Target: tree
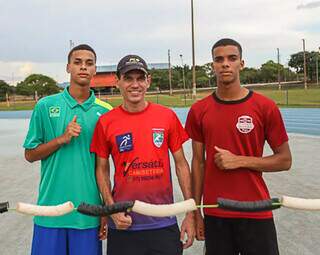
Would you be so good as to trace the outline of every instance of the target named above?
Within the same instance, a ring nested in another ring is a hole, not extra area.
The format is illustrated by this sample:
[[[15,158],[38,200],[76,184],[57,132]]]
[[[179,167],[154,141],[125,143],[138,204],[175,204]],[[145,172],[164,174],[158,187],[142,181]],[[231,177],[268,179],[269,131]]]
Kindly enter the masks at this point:
[[[28,76],[25,80],[17,84],[17,88],[16,91],[18,94],[30,96],[30,95],[34,95],[36,90],[39,97],[42,97],[46,95],[50,95],[56,93],[58,93],[60,90],[58,86],[56,81],[49,77],[41,74],[33,74]]]
[[[154,89],[158,88],[161,90],[165,90],[169,89],[169,82],[168,69],[151,69],[150,72],[152,79],[151,85],[150,88],[152,90],[156,90]]]
[[[261,65],[260,72],[260,82],[274,82],[278,81],[278,69],[280,69],[280,74],[283,73],[283,69],[284,69],[283,65],[279,64],[276,63],[271,60],[270,60]]]
[[[11,91],[11,88],[10,87],[5,81],[1,80],[0,81],[0,99],[1,101],[6,99],[6,95],[8,92],[8,95]]]
[[[240,73],[240,80],[242,84],[251,84],[258,83],[260,80],[260,74],[259,70],[255,69],[256,68],[251,68],[245,67]]]
[[[314,51],[310,52],[307,51],[305,52],[306,56],[307,76],[307,79],[313,81],[316,79],[316,61],[320,59],[320,55],[319,53]],[[304,56],[303,51],[299,52],[291,55],[288,65],[296,70],[297,73],[302,74],[304,73]],[[318,64],[319,71],[320,73],[320,68]]]

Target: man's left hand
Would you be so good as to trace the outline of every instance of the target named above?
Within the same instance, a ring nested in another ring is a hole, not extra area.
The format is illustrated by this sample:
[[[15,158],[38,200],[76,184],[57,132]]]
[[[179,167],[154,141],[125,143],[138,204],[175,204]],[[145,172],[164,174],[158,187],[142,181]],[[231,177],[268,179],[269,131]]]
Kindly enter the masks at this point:
[[[240,163],[241,163],[240,159],[242,159],[240,157],[234,154],[227,150],[219,148],[220,147],[215,146],[215,148],[217,152],[214,156],[215,160],[214,161],[218,168],[223,170],[234,169],[241,167]]]
[[[189,212],[186,216],[182,222],[181,226],[181,230],[180,239],[183,243],[183,249],[185,249],[191,246],[193,243],[195,236],[195,225],[193,212]],[[185,234],[187,234],[187,239],[185,242]]]

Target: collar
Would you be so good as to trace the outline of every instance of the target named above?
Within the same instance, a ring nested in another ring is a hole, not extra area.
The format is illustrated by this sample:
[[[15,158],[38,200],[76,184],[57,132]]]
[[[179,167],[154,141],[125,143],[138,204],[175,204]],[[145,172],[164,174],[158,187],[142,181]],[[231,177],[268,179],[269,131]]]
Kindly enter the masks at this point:
[[[63,92],[63,96],[65,100],[69,106],[70,108],[74,108],[79,105],[79,106],[83,108],[85,112],[86,111],[89,110],[94,103],[96,98],[93,91],[91,89],[90,92],[90,96],[86,101],[81,104],[80,104],[70,95],[69,90],[69,86],[65,88]]]

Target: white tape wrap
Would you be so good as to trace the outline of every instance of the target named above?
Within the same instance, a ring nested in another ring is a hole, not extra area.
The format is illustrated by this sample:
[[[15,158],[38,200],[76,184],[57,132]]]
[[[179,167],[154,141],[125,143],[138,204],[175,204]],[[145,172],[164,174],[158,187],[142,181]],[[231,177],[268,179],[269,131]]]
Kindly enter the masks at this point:
[[[132,209],[132,211],[141,214],[148,216],[157,217],[166,217],[173,216],[179,214],[184,213],[198,209],[197,208],[194,199],[189,199],[184,201],[172,204],[160,204],[158,205],[146,203],[138,200],[136,200]]]
[[[282,202],[281,200],[282,206],[283,206],[288,208],[304,210],[320,210],[320,199],[308,199],[298,198],[286,196],[282,196]]]
[[[60,216],[66,214],[70,212],[74,209],[74,206],[72,202],[68,201],[68,202],[59,205],[53,206],[42,206],[24,203],[19,202],[16,207],[16,211],[25,214],[33,215],[38,216]]]

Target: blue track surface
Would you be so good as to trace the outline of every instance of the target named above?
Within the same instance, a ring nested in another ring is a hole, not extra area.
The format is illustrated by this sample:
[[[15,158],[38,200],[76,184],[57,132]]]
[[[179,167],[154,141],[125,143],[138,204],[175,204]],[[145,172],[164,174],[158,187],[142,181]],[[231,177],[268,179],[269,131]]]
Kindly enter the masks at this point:
[[[281,110],[286,127],[288,133],[296,133],[300,134],[320,136],[320,108],[282,108]],[[0,110],[0,119],[25,119],[30,118],[32,111],[15,111],[1,112]],[[185,124],[187,114],[189,109],[187,108],[172,108],[177,114],[180,120]]]

